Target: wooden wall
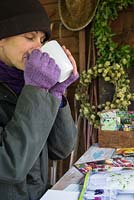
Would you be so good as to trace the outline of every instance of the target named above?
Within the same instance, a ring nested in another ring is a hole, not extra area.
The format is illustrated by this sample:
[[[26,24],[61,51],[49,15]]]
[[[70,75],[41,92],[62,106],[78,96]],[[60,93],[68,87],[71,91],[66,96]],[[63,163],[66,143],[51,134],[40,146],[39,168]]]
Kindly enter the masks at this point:
[[[68,48],[70,49],[78,64],[79,62],[79,36],[78,32],[73,32],[68,30],[63,26],[59,16],[58,5],[58,0],[40,0],[43,5],[45,8],[50,18],[52,30],[52,38],[57,40],[62,44],[63,44]]]

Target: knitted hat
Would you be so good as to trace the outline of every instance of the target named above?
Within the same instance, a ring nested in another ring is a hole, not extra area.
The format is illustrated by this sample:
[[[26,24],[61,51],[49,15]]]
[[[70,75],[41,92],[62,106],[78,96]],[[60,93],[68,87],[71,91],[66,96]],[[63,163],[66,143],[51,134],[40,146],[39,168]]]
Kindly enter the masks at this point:
[[[50,36],[50,24],[49,19],[47,15],[45,10],[39,2],[38,0],[0,0],[0,39],[21,34],[28,32],[37,31],[43,31],[46,35],[46,39],[44,40],[48,40]]]
[[[82,29],[86,27],[92,20],[95,14],[97,7],[99,3],[99,0],[58,0],[59,4],[58,5],[60,18],[64,26],[68,29],[72,31],[77,31]]]

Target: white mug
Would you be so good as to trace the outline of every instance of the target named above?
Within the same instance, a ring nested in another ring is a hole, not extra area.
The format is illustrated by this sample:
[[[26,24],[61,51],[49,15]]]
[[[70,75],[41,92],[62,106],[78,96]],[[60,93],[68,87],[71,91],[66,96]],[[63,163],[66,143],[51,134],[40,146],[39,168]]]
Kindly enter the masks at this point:
[[[50,57],[52,57],[61,70],[61,72],[58,82],[62,82],[68,78],[72,72],[73,71],[73,67],[69,59],[63,49],[60,45],[56,40],[52,40],[47,42],[41,47],[41,51],[44,52],[48,53]]]

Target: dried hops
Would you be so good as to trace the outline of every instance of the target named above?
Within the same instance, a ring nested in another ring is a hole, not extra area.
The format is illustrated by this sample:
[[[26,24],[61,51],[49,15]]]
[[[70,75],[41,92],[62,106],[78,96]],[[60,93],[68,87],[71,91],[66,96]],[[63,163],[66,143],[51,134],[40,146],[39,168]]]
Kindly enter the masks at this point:
[[[83,71],[80,76],[80,80],[78,86],[76,90],[75,98],[80,102],[80,112],[81,116],[85,117],[88,121],[96,127],[100,126],[100,112],[104,110],[107,111],[111,109],[115,109],[126,110],[131,103],[131,101],[133,97],[130,91],[130,83],[129,79],[128,79],[123,67],[117,63],[110,63],[110,61],[105,61],[104,65],[100,64],[94,66],[86,71]],[[105,104],[100,104],[96,107],[95,105],[91,105],[89,102],[89,92],[88,94],[89,86],[94,78],[95,79],[100,76],[101,76],[105,79],[104,80],[113,84],[115,88],[115,91],[112,102],[105,102]]]

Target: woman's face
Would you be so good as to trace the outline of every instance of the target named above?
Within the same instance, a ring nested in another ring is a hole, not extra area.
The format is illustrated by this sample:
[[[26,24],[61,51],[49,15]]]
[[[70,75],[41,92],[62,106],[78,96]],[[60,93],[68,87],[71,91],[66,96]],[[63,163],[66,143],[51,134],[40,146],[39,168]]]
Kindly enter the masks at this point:
[[[25,61],[28,55],[35,49],[40,49],[43,44],[45,38],[45,34],[43,32],[37,31],[39,32],[30,32],[6,38],[0,40],[0,60],[1,60],[9,66],[13,66],[18,68],[19,69],[24,70],[25,65]]]

